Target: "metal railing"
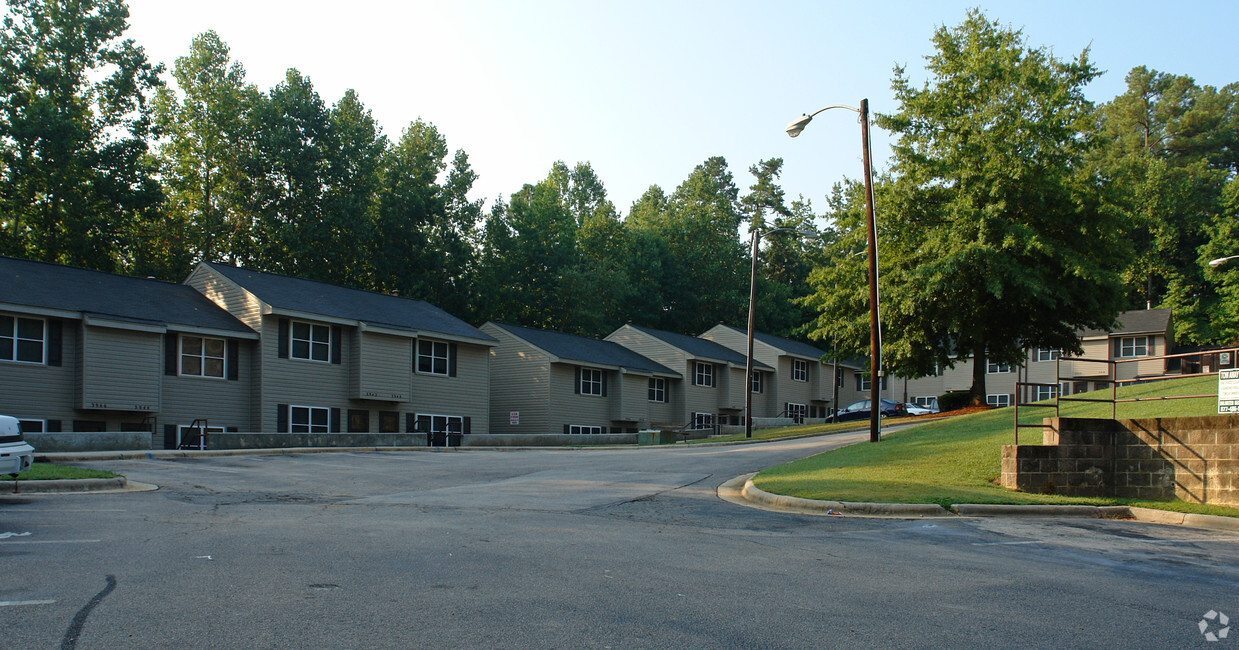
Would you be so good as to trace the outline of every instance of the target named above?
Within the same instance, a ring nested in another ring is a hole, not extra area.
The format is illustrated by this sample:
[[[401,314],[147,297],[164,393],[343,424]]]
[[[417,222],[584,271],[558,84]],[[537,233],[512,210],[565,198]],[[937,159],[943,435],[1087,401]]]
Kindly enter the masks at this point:
[[[1023,392],[1020,388],[1043,387],[1054,387],[1054,404],[1025,403],[1023,408],[1054,408],[1054,417],[1059,417],[1062,402],[1111,403],[1111,419],[1117,419],[1117,404],[1146,401],[1161,401],[1215,397],[1218,393],[1149,397],[1119,398],[1117,392],[1119,387],[1123,385],[1192,377],[1216,375],[1222,367],[1235,368],[1239,347],[1231,349],[1137,357],[1120,359],[1094,359],[1079,357],[1060,357],[1056,363],[1056,383],[1052,384],[1041,382],[1016,382],[1014,417],[1014,444],[1019,444],[1019,432],[1021,428],[1044,428],[1043,424],[1021,424],[1019,417]],[[1210,371],[1168,374],[1165,363],[1161,374],[1141,376],[1137,372],[1130,378],[1119,378],[1121,364],[1144,363],[1153,361],[1197,358],[1201,368],[1206,368],[1205,359],[1213,360],[1207,365]],[[1064,381],[1101,383],[1110,384],[1110,398],[1063,396],[1062,389]],[[1106,376],[1092,375],[1072,375],[1064,377],[1062,373],[1062,362],[1088,364],[1106,364]]]

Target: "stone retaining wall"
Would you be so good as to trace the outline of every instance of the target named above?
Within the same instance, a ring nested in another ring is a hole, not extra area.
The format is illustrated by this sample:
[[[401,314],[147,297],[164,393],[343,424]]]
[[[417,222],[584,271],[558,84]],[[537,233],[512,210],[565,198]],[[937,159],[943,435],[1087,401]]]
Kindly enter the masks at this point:
[[[1239,507],[1239,414],[1200,417],[1122,420],[1067,418],[1046,418],[1042,445],[1008,445],[1003,447],[1001,485],[1022,491],[1073,496],[1099,496],[1167,500],[1177,498],[1190,502]]]

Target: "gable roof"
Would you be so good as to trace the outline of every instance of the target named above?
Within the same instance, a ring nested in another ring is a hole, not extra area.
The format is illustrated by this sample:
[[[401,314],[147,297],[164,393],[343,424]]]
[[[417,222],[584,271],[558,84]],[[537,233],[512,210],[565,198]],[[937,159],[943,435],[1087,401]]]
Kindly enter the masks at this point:
[[[493,338],[462,320],[427,302],[288,276],[251,270],[225,264],[202,262],[207,266],[243,288],[273,308],[326,316],[411,332],[428,332],[492,342]]]
[[[153,325],[182,326],[224,331],[251,338],[256,334],[242,322],[189,286],[152,279],[133,277],[62,265],[0,256],[0,303],[104,317],[120,321]]]
[[[787,354],[820,360],[828,353],[811,345],[801,342],[776,336],[762,332],[754,331],[754,339],[771,346]],[[730,329],[747,337],[747,330],[738,328],[721,322],[718,326]]]
[[[1082,332],[1081,338],[1095,338],[1119,335],[1148,334],[1163,334],[1168,331],[1172,310],[1168,309],[1151,309],[1147,310],[1135,310],[1123,312],[1119,315],[1116,327],[1111,330],[1087,329]]]
[[[676,377],[682,375],[617,343],[558,332],[529,328],[492,321],[490,324],[528,342],[536,347],[553,355],[563,361],[571,361],[617,367],[644,372],[661,374]]]
[[[737,352],[713,341],[696,337],[635,325],[630,322],[627,326],[656,338],[670,345],[686,352],[693,357],[723,362],[742,367],[746,366],[747,358],[745,354]],[[754,359],[754,368],[765,370],[774,370],[773,368]]]

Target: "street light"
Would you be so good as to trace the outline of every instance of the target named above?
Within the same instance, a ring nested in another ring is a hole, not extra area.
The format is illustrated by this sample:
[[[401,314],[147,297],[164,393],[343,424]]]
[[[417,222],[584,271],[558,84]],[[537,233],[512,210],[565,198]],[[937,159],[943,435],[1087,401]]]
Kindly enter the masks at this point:
[[[1211,260],[1207,264],[1212,268],[1216,268],[1228,261],[1232,260],[1239,259],[1239,255],[1232,255]]]
[[[870,442],[880,442],[880,383],[878,374],[880,368],[877,275],[876,225],[874,216],[868,110],[868,99],[862,99],[859,108],[843,105],[831,105],[820,109],[811,114],[805,114],[788,124],[785,129],[790,137],[796,138],[815,116],[827,110],[838,108],[846,109],[858,113],[861,126],[863,167],[864,175],[867,230],[870,306],[870,378],[871,382],[870,419]]]
[[[791,232],[810,239],[818,239],[819,235],[814,232],[786,227],[779,227],[764,232],[754,229],[752,233],[751,256],[752,254],[751,271],[750,298],[748,318],[747,337],[746,377],[747,386],[745,405],[745,438],[752,438],[752,421],[753,365],[754,330],[755,324],[755,297],[756,289],[758,245],[761,238],[776,232]]]

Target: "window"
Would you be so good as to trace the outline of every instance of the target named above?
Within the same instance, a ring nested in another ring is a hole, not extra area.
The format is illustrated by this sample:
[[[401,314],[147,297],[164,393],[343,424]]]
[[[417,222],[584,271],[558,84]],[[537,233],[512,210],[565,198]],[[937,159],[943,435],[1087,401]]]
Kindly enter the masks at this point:
[[[760,394],[764,392],[764,377],[760,371],[754,371],[751,376],[751,392]]]
[[[836,368],[836,386],[843,387],[845,378],[844,375],[844,370],[841,368]]]
[[[913,398],[913,401],[916,405],[928,408],[937,408],[938,398],[935,396],[918,396]]]
[[[1038,348],[1036,351],[1036,361],[1041,362],[1057,360],[1060,356],[1060,351],[1055,349],[1043,348]]]
[[[348,409],[348,419],[347,428],[349,433],[365,433],[369,432],[369,411],[358,409]]]
[[[44,433],[46,428],[44,420],[20,419],[18,420],[20,429],[22,434],[37,433]]]
[[[987,405],[997,407],[1006,407],[1011,405],[1011,394],[987,394]]]
[[[380,411],[379,416],[379,433],[399,433],[399,413],[390,411]]]
[[[330,362],[331,338],[331,329],[328,325],[313,324],[294,321],[291,326],[290,353],[290,358],[326,362]]]
[[[45,363],[45,342],[46,323],[42,319],[5,316],[0,316],[0,360],[5,360],[41,364]]]
[[[861,375],[857,374],[857,380],[858,390],[862,392],[867,392],[871,390],[871,383],[867,375]],[[884,375],[880,377],[880,390],[887,390],[887,377]]]
[[[329,433],[330,429],[329,423],[330,419],[330,413],[328,408],[318,407],[290,406],[290,433]]]
[[[459,416],[433,415],[425,414],[417,414],[416,417],[418,432],[443,433],[459,434],[463,433],[463,418]]]
[[[989,362],[987,365],[987,373],[993,374],[1011,373],[1011,365],[1001,363]]]
[[[1139,337],[1125,337],[1121,338],[1119,348],[1119,358],[1128,358],[1148,356],[1149,352],[1149,337],[1143,336]]]
[[[418,339],[417,372],[427,374],[447,376],[450,370],[450,346],[446,342]]]
[[[713,364],[698,362],[694,362],[694,385],[712,387],[714,386],[714,368]]]
[[[569,433],[573,435],[600,435],[604,433],[603,427],[599,426],[575,425],[569,425]]]
[[[715,417],[713,413],[693,413],[693,429],[713,429],[715,422]]]
[[[663,378],[650,377],[648,384],[648,401],[662,403],[666,403],[666,380]]]
[[[807,361],[798,359],[792,359],[792,377],[793,381],[808,382],[808,365]]]
[[[603,371],[599,369],[585,368],[579,368],[579,388],[578,392],[583,395],[603,396]]]
[[[805,404],[787,403],[786,406],[786,413],[788,417],[792,418],[796,424],[803,424],[807,413],[807,408]]]
[[[1039,401],[1057,398],[1058,386],[1037,386],[1035,389],[1035,401]]]
[[[180,371],[181,375],[224,378],[225,364],[225,341],[220,339],[185,335],[180,337],[181,351],[181,362]]]

